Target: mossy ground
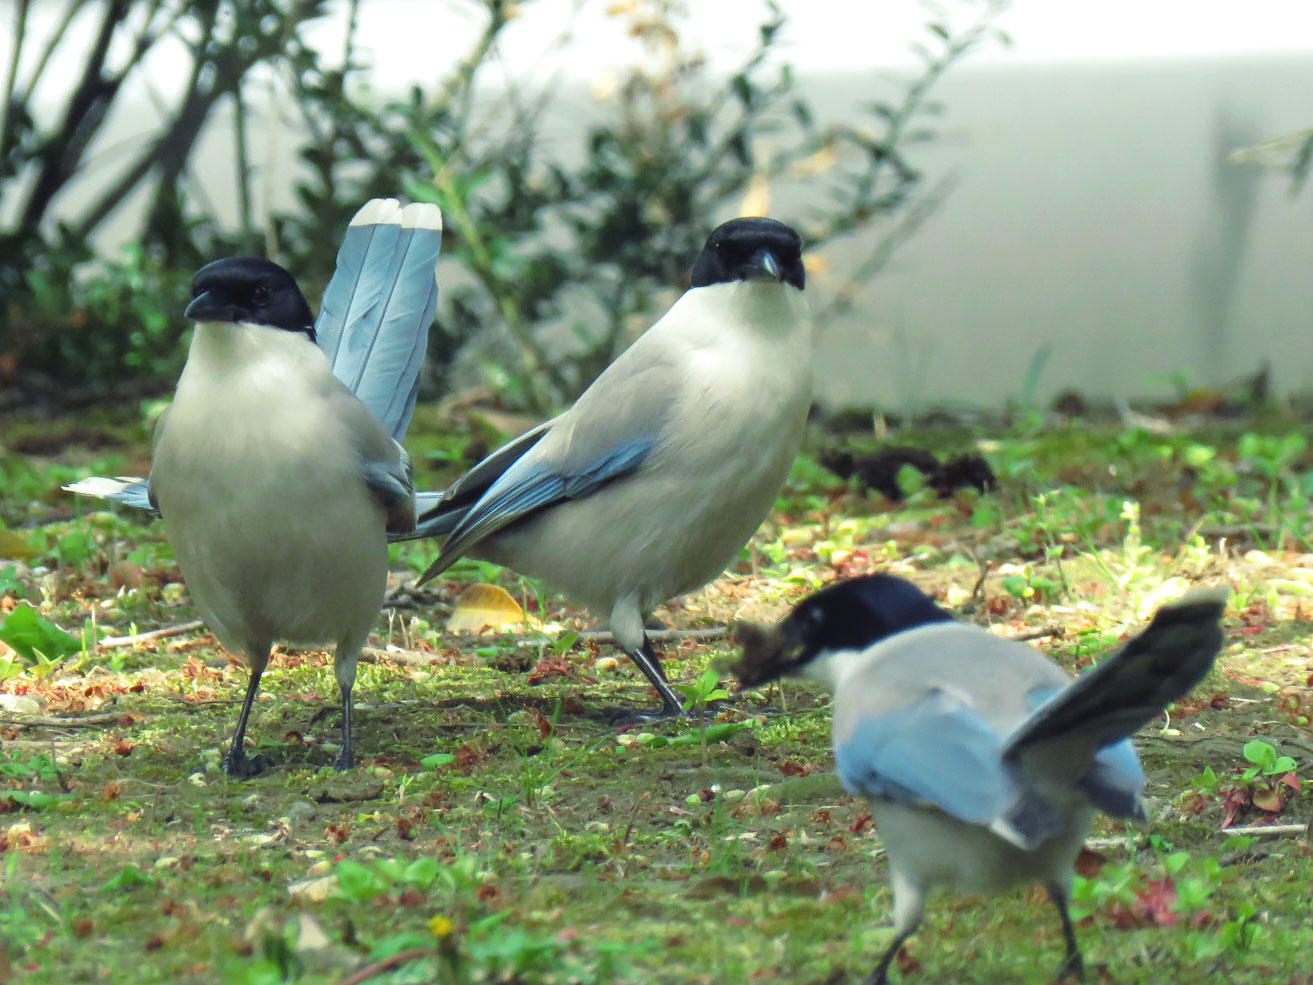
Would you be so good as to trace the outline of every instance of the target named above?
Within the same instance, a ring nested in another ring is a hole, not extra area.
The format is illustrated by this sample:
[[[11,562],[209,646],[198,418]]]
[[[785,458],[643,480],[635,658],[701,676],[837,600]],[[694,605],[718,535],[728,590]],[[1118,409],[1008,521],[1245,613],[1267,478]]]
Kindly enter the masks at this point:
[[[335,775],[336,697],[329,653],[297,650],[274,658],[252,724],[253,745],[280,765],[250,782],[231,782],[218,770],[247,675],[202,629],[121,649],[93,649],[50,665],[11,666],[0,693],[35,699],[42,715],[108,715],[83,728],[23,724],[27,712],[0,710],[0,982],[494,982],[837,983],[862,981],[888,940],[890,903],[878,834],[832,776],[825,695],[798,682],[737,699],[717,714],[709,739],[683,721],[616,730],[603,709],[652,702],[642,678],[604,642],[565,635],[588,621],[505,571],[464,563],[412,606],[380,616],[376,650],[357,682],[357,770]],[[771,518],[738,565],[713,586],[658,613],[673,628],[707,627],[738,617],[768,621],[822,581],[880,567],[910,576],[972,620],[1009,635],[1057,628],[1041,645],[1075,669],[1137,627],[1156,603],[1198,580],[1231,584],[1227,649],[1212,678],[1141,737],[1154,825],[1147,831],[1101,823],[1081,893],[1088,916],[1077,929],[1094,982],[1313,982],[1313,851],[1302,837],[1229,840],[1223,822],[1307,821],[1310,800],[1295,778],[1313,779],[1308,462],[1298,420],[1276,415],[1224,425],[1179,425],[1169,434],[1039,423],[900,432],[898,441],[942,451],[984,450],[1000,479],[998,492],[939,500],[927,489],[896,505],[841,484],[814,465],[815,445],[839,438],[816,433]],[[74,421],[18,421],[7,436],[0,504],[8,553],[25,555],[3,571],[6,612],[25,599],[74,636],[88,624],[120,636],[195,619],[160,524],[75,503],[55,487],[79,475],[145,469],[145,433],[129,409]],[[1038,890],[985,899],[940,895],[899,962],[902,982],[1050,982],[1062,956],[1057,917]],[[441,632],[457,591],[474,580],[501,583],[543,623],[514,637],[456,638]],[[690,682],[732,647],[725,639],[666,644],[670,677]],[[416,460],[448,468],[471,436],[421,432],[411,441]],[[1295,768],[1244,781],[1244,747],[1258,737],[1295,760]],[[432,558],[432,544],[395,550],[398,586]],[[439,486],[446,474],[421,469],[421,484]]]

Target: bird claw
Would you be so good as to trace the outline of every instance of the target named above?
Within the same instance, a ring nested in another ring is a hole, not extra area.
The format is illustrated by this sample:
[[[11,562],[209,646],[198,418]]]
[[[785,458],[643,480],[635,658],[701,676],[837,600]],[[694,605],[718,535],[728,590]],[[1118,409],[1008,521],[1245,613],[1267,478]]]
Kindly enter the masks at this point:
[[[731,702],[723,701],[713,701],[699,708],[665,705],[659,709],[648,709],[617,707],[605,709],[602,713],[609,723],[618,726],[630,726],[654,722],[681,719],[700,725],[709,725],[723,708],[730,706]]]
[[[692,712],[681,707],[663,707],[659,709],[647,709],[624,707],[603,708],[602,715],[608,723],[616,727],[626,727],[675,719],[692,717]]]
[[[247,780],[264,772],[273,766],[273,761],[263,754],[248,756],[239,749],[230,749],[223,759],[221,765],[224,773],[233,779],[242,780]]]
[[[1076,954],[1066,961],[1059,970],[1056,981],[1061,982],[1073,982],[1082,983],[1086,981],[1083,961],[1080,955]]]

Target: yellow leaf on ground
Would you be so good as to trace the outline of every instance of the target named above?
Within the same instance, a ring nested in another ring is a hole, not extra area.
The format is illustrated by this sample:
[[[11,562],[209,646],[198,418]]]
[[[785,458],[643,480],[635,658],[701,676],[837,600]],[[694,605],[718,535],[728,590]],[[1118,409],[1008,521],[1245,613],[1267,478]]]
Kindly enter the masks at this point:
[[[503,587],[487,584],[476,584],[464,590],[457,599],[454,609],[447,623],[447,630],[452,633],[477,634],[488,628],[494,628],[526,622],[526,615],[515,599]]]
[[[27,561],[36,556],[38,551],[29,545],[27,538],[13,531],[5,529],[0,529],[0,558],[7,558]]]

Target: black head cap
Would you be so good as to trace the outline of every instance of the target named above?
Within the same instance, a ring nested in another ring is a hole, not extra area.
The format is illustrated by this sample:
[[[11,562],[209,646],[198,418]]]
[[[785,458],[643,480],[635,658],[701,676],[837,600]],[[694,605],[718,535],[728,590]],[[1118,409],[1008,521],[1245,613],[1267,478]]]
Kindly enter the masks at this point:
[[[835,583],[815,593],[797,605],[785,620],[794,623],[797,632],[810,649],[821,650],[863,649],[880,640],[902,631],[934,622],[952,620],[953,616],[909,580],[886,573],[875,573]]]
[[[192,283],[192,299],[184,313],[186,318],[200,322],[247,322],[305,334],[314,339],[313,316],[291,273],[272,261],[253,257],[237,257],[217,260],[201,268],[194,276]]]
[[[802,239],[793,228],[781,222],[767,218],[738,218],[725,223],[712,232],[693,267],[691,282],[692,288],[739,281],[784,282],[803,291],[805,283],[805,273],[802,261]]]
[[[832,584],[801,601],[774,629],[747,628],[738,634],[745,647],[743,657],[733,669],[744,687],[753,687],[799,670],[824,651],[861,650],[885,638],[917,627],[954,618],[911,582],[889,574],[877,573]]]

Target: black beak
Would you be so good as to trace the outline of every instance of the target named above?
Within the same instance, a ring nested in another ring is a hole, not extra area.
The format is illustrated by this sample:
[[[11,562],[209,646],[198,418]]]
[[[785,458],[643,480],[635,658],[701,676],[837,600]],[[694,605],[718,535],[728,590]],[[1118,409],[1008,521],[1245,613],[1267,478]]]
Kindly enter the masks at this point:
[[[776,626],[762,626],[749,623],[739,623],[734,628],[733,639],[742,645],[742,655],[729,669],[739,679],[739,689],[757,687],[787,675],[808,661],[810,655],[794,620],[787,617]]]
[[[763,249],[754,253],[745,268],[745,279],[764,282],[778,282],[782,280],[782,274],[780,266],[774,256],[768,251]]]
[[[193,321],[200,322],[231,321],[231,306],[222,303],[207,291],[200,294],[193,298],[184,311],[184,317]]]

